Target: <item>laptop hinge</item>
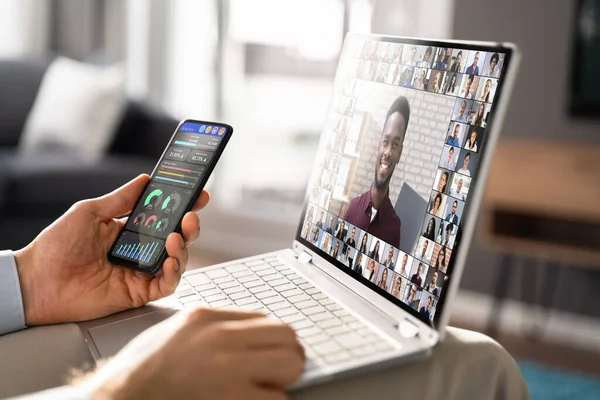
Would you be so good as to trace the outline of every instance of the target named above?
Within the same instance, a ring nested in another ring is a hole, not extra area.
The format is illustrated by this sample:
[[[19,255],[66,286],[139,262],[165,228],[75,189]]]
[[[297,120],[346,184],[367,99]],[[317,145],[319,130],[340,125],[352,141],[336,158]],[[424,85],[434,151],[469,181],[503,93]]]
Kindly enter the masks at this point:
[[[302,264],[307,264],[311,262],[312,258],[312,256],[305,251],[302,251],[298,256],[298,261]]]

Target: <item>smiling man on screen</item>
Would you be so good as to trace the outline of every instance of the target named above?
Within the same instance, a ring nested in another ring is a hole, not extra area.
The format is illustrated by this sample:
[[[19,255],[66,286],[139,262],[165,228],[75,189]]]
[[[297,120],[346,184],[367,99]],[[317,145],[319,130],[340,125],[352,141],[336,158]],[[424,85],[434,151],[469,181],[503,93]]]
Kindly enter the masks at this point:
[[[387,113],[377,152],[375,167],[374,182],[369,190],[351,201],[344,218],[348,222],[394,246],[399,248],[401,233],[401,222],[395,211],[389,196],[389,186],[394,170],[400,159],[403,148],[403,144],[410,115],[410,108],[407,98],[402,96],[396,99]]]

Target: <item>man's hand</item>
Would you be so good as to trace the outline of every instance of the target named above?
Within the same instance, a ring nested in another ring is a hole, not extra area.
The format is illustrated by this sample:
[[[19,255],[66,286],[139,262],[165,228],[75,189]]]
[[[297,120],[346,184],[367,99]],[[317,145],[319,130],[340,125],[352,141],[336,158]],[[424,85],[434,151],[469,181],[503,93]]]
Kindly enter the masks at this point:
[[[268,319],[258,313],[204,309],[196,309],[189,311],[183,311],[144,332],[127,345],[123,350],[94,373],[76,385],[96,399],[207,399],[211,400],[230,399],[253,399],[278,400],[286,398],[284,390],[293,384],[300,376],[303,370],[304,352],[291,327]]]
[[[42,232],[31,244],[15,253],[25,312],[26,324],[31,325],[81,321],[100,317],[131,308],[139,307],[149,302],[172,294],[186,268],[189,255],[186,247],[199,237],[199,217],[193,211],[185,215],[182,224],[183,237],[175,232],[169,235],[166,242],[167,258],[161,271],[153,276],[115,265],[108,261],[107,253],[127,219],[115,219],[130,212],[149,179],[148,175],[141,175],[120,188],[102,197],[78,202],[60,218]],[[203,191],[192,211],[201,209],[209,202],[209,192]]]

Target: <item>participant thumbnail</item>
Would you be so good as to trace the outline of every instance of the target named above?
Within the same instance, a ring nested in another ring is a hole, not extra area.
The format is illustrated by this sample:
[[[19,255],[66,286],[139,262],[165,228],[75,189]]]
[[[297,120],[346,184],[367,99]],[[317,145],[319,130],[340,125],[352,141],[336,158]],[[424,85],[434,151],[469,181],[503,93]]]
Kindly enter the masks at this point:
[[[457,122],[464,123],[469,123],[469,111],[471,110],[473,102],[472,100],[457,98],[456,102],[452,116],[452,120]]]
[[[419,46],[411,46],[409,51],[406,53],[406,57],[403,63],[404,65],[413,66],[417,66],[418,58],[417,60],[418,54],[417,56]]]
[[[449,145],[444,145],[440,162],[440,166],[445,169],[452,171],[455,171],[457,163],[460,151],[459,148]]]
[[[414,74],[414,78],[412,82],[412,88],[414,89],[421,90],[425,90],[427,81],[427,69],[425,68],[417,68]]]
[[[497,86],[497,79],[489,78],[481,78],[479,87],[477,93],[476,100],[488,103],[492,103],[494,98]]]
[[[381,262],[384,266],[391,269],[395,269],[397,257],[399,252],[398,249],[397,249],[392,246],[388,244],[386,244],[382,254],[383,254]]]
[[[355,258],[356,250],[351,247],[352,246],[347,246],[347,245],[343,247],[343,251],[339,259],[340,262],[351,269],[353,269],[353,261]]]
[[[447,194],[449,191],[451,179],[451,175],[450,171],[441,168],[437,171],[434,185],[434,189],[440,193]],[[449,156],[451,153],[449,150]]]
[[[458,73],[454,73],[446,73],[443,83],[443,89],[442,91],[445,95],[458,96],[462,80],[463,75]]]
[[[366,61],[362,70],[362,79],[365,80],[372,81],[376,78],[375,77],[376,70],[378,63],[377,61]]]
[[[317,212],[315,214],[315,218],[313,222],[313,223],[317,228],[322,229],[325,223],[326,217],[326,212],[320,208],[316,208]]]
[[[447,135],[446,144],[451,145],[457,147],[462,147],[464,140],[465,135],[464,133],[467,128],[467,125],[462,123],[456,122],[450,122]]]
[[[433,53],[433,52],[437,49],[431,46],[420,46],[422,50],[420,60],[417,65],[420,68],[431,68]]]
[[[391,63],[396,64],[401,64],[404,54],[404,49],[405,45],[403,44],[393,44],[392,49],[393,57],[391,61]]]
[[[369,252],[372,238],[371,234],[370,236],[367,232],[361,230],[361,236],[358,249],[361,253],[366,254],[370,253]]]
[[[421,236],[419,240],[415,249],[414,257],[423,262],[429,265],[434,248],[434,242]]]
[[[327,233],[323,233],[322,236],[320,249],[321,248],[324,252],[329,253],[330,251],[331,244],[332,240],[332,236],[331,235]]]
[[[382,62],[378,65],[376,74],[375,81],[381,83],[385,83],[388,72],[389,72],[390,65],[391,64]]]
[[[450,196],[460,200],[465,201],[467,197],[470,188],[471,178],[467,176],[456,173],[453,177],[450,189]]]
[[[376,285],[380,288],[384,290],[389,292],[391,288],[391,283],[393,272],[389,269],[383,266],[380,266],[377,277]]]
[[[405,288],[406,284],[402,277],[398,274],[393,272],[392,276],[391,281],[392,282],[390,291],[391,295],[399,299],[400,299],[403,293],[403,289]]]
[[[476,171],[478,163],[478,159],[479,155],[476,153],[469,151],[463,149],[460,153],[457,163],[456,172],[463,175],[471,177]]]
[[[472,74],[468,74],[463,77],[462,85],[459,96],[460,97],[473,100],[476,96],[476,91],[479,81],[479,77]]]
[[[458,225],[461,218],[464,206],[464,202],[456,199],[450,198],[446,205],[445,216],[444,220],[452,223],[453,224]]]
[[[321,238],[322,232],[318,227],[313,225],[311,236],[311,240],[310,238],[311,243],[317,247],[319,247]]]
[[[333,240],[332,244],[330,248],[329,255],[335,259],[339,259],[338,258],[342,253],[342,249],[343,243],[338,239],[333,238]]]
[[[410,282],[419,286],[423,288],[428,268],[427,262],[416,260],[413,263],[410,274]]]
[[[415,73],[415,67],[411,66],[405,66],[399,79],[398,85],[401,86],[410,88],[412,87],[412,83],[413,77]]]
[[[412,265],[414,259],[407,253],[400,252],[398,257],[398,261],[396,265],[395,272],[407,280],[409,277],[410,269]]]
[[[434,247],[434,251],[433,251],[431,263],[431,267],[441,271],[445,273],[447,269],[447,248],[437,243],[436,243]],[[439,238],[443,240],[443,237]]]
[[[363,275],[363,271],[364,271],[367,265],[368,257],[363,254],[359,252],[357,252],[355,257],[354,262],[352,269],[354,272],[360,275]]]
[[[437,49],[434,59],[433,68],[434,69],[444,71],[448,68],[447,62],[448,52],[449,48],[441,47]]]
[[[427,91],[435,93],[439,93],[441,90],[441,84],[443,79],[443,75],[444,73],[442,71],[430,69],[428,73],[427,80]]]
[[[453,54],[451,58],[449,64],[451,73],[452,72],[459,73],[463,73],[465,68],[465,61],[464,61],[468,55],[469,52],[466,50],[458,50],[455,55]]]
[[[485,128],[487,125],[487,118],[491,108],[491,104],[480,102],[474,102],[471,110],[470,117],[471,124],[477,127],[481,127]]]
[[[500,76],[504,60],[504,54],[494,53],[490,53],[488,52],[485,58],[483,71],[481,75],[494,78],[499,78]]]
[[[422,236],[429,240],[434,241],[436,238],[439,229],[442,224],[442,219],[431,215],[426,215],[423,223],[421,232]]]
[[[481,142],[483,137],[484,129],[480,127],[472,126],[467,127],[467,132],[466,139],[464,145],[464,149],[473,152],[477,152],[481,145]]]
[[[444,226],[443,235],[438,242],[447,249],[453,249],[457,231],[459,227],[447,221],[444,221]],[[449,259],[449,251],[446,251],[446,255]]]
[[[356,227],[344,221],[345,225],[347,228],[347,239],[345,239],[345,243],[350,246],[354,248],[356,248],[358,239],[359,231]]]
[[[436,192],[438,191],[433,190],[428,204],[427,211],[430,214],[440,217],[442,217],[444,208],[446,204],[447,199],[447,195]]]
[[[404,301],[405,305],[406,304],[410,307],[416,310],[418,307],[422,293],[422,289],[420,289],[417,285],[413,284],[408,284]]]
[[[348,228],[345,221],[341,219],[340,219],[335,222],[335,223],[332,235],[333,234],[335,238],[340,240],[345,243],[346,236],[348,231]]]
[[[435,298],[432,294],[427,292],[423,292],[420,301],[420,305],[418,310],[420,315],[424,318],[428,320],[432,320],[434,313],[434,308]]]
[[[378,262],[382,259],[382,256],[383,248],[385,244],[380,240],[376,238],[373,238],[370,249],[368,253],[368,256]]]
[[[333,235],[334,233],[335,228],[337,224],[337,217],[334,215],[330,213],[326,213],[325,220],[322,227],[320,228],[322,229],[328,234]]]
[[[401,66],[398,64],[393,64],[390,68],[386,79],[386,83],[395,85],[399,85],[400,76],[401,70]]]
[[[312,224],[306,220],[305,220],[304,224],[303,224],[301,236],[304,239],[308,240],[310,231],[310,229],[312,226]]]
[[[441,292],[444,280],[444,274],[438,270],[431,267],[428,271],[425,281],[424,289],[428,292],[432,294],[437,297],[439,297]]]
[[[465,70],[466,75],[467,74],[480,75],[481,72],[479,64],[482,63],[486,56],[486,52],[476,51],[471,51],[467,59],[467,66]]]
[[[376,283],[376,279],[380,266],[375,260],[368,258],[366,267],[363,272],[363,277],[373,282],[374,283]]]

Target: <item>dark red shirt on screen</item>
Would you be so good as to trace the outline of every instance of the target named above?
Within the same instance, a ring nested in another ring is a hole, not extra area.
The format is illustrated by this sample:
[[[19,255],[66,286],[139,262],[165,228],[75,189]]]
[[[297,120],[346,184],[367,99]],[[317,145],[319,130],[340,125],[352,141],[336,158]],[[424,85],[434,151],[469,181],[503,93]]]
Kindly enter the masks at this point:
[[[350,223],[397,248],[400,246],[401,228],[401,223],[388,196],[386,196],[384,201],[380,206],[372,222],[371,221],[372,204],[371,197],[371,189],[370,189],[362,195],[353,199],[350,204],[345,214],[344,219]]]

